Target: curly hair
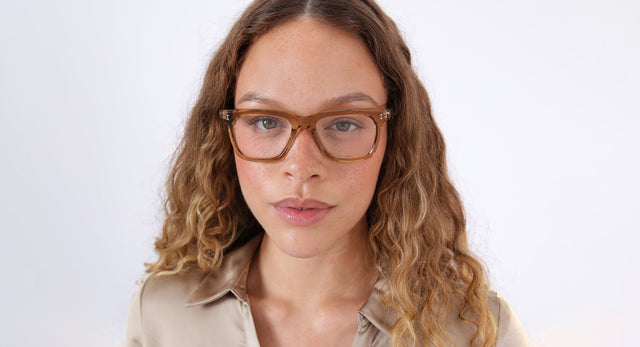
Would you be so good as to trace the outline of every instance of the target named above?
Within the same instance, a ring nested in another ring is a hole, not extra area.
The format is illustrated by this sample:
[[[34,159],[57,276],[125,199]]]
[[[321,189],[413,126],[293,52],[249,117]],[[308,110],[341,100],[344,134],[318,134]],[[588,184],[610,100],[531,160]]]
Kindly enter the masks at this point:
[[[260,227],[242,197],[235,167],[232,147],[224,124],[216,116],[220,109],[233,108],[236,79],[250,44],[275,26],[303,15],[358,35],[368,48],[384,78],[392,119],[388,124],[388,142],[374,197],[368,210],[369,244],[379,273],[389,283],[383,301],[401,313],[392,331],[393,345],[449,345],[451,340],[444,323],[450,314],[476,328],[471,345],[493,346],[496,338],[496,323],[488,307],[489,291],[484,267],[470,252],[467,241],[464,211],[458,193],[452,184],[447,172],[444,140],[432,116],[429,95],[412,68],[410,52],[395,24],[373,0],[256,0],[249,6],[235,24],[208,66],[199,97],[186,124],[184,137],[173,158],[173,165],[166,184],[165,219],[162,232],[154,244],[159,257],[155,263],[147,265],[147,272],[154,276],[185,273],[197,269],[204,271],[217,268],[225,254],[260,232]]]

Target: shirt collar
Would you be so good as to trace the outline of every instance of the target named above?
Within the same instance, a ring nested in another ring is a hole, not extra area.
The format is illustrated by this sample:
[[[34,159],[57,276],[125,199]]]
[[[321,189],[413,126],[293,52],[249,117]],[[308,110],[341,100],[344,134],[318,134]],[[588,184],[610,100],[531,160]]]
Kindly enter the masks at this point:
[[[381,278],[379,278],[374,285],[374,287],[367,301],[359,311],[358,314],[363,316],[379,330],[384,332],[389,335],[391,335],[391,331],[398,318],[396,311],[391,307],[383,304],[382,298],[387,289],[386,281]]]
[[[244,245],[232,251],[228,254],[224,255],[221,266],[217,269],[209,272],[200,283],[188,299],[186,303],[186,307],[206,304],[217,300],[230,292],[234,294],[238,299],[247,302],[246,284],[249,267],[251,260],[257,249],[262,239],[262,233],[249,241]]]
[[[186,301],[186,307],[190,307],[214,302],[227,294],[231,293],[243,302],[248,302],[246,287],[248,272],[251,261],[261,242],[263,233],[249,241],[244,245],[224,256],[221,266],[217,269],[209,272]],[[374,285],[372,292],[366,302],[358,313],[359,317],[363,317],[378,329],[390,335],[394,324],[397,320],[397,315],[394,309],[382,303],[382,297],[387,288],[386,282],[380,277]]]

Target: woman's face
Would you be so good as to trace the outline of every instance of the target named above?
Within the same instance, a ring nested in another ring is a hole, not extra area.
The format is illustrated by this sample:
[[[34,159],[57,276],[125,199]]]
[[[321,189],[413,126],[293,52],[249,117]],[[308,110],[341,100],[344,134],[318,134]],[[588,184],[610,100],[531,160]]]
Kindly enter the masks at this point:
[[[305,258],[347,250],[356,242],[361,242],[367,231],[365,214],[373,196],[386,145],[386,124],[381,130],[379,146],[373,156],[367,160],[350,163],[340,163],[324,157],[308,130],[301,130],[286,157],[281,161],[270,163],[249,162],[236,156],[235,160],[242,193],[250,209],[265,230],[270,240],[282,251],[294,257]],[[383,85],[383,78],[366,47],[359,37],[306,17],[301,17],[273,29],[262,36],[251,46],[239,73],[235,93],[236,109],[274,109],[301,115],[307,115],[331,109],[360,108],[377,108],[386,105],[386,91]]]

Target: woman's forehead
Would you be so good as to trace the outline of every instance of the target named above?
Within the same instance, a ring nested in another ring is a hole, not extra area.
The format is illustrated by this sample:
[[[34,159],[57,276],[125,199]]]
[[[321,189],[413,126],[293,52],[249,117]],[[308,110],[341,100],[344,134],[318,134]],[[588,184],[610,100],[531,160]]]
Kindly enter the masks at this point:
[[[386,91],[383,84],[383,78],[364,42],[356,35],[304,16],[275,27],[255,41],[249,50],[239,73],[235,94],[237,103],[247,101],[246,95],[258,95],[262,98],[276,101],[291,109],[307,105],[311,108],[318,108],[322,105],[344,96],[360,94],[367,96],[355,101],[362,101],[367,97],[374,101],[378,105],[384,105],[386,101]],[[312,113],[307,109],[299,112]]]

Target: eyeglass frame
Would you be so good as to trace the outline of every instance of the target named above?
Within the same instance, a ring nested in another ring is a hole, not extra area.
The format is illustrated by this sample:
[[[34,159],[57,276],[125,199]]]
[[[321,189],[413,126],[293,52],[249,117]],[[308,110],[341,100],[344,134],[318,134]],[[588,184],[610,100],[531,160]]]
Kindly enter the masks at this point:
[[[284,159],[290,150],[301,129],[306,128],[311,133],[315,143],[325,157],[338,162],[346,163],[362,161],[371,157],[377,149],[382,127],[391,117],[391,111],[385,108],[381,108],[369,109],[363,108],[361,109],[343,109],[323,111],[306,116],[299,115],[283,111],[263,109],[224,109],[219,111],[219,116],[228,126],[228,131],[235,153],[242,159],[255,162],[267,163],[279,161]],[[332,155],[325,149],[317,134],[316,129],[317,122],[326,117],[350,113],[356,113],[367,116],[374,121],[376,128],[376,134],[371,148],[367,154],[361,157],[353,158],[339,158]],[[291,128],[291,134],[287,143],[281,153],[274,157],[268,158],[255,158],[247,156],[238,148],[237,141],[233,129],[236,121],[244,115],[257,113],[274,116],[281,117],[289,121]]]

